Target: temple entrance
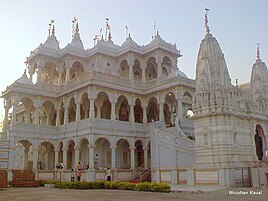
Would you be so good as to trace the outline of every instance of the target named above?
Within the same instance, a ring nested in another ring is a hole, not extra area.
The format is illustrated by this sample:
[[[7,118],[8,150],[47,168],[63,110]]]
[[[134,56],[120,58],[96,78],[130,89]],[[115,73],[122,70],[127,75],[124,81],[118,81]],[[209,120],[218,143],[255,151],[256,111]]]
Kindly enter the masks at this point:
[[[262,127],[258,124],[256,127],[256,133],[254,137],[255,137],[256,154],[258,158],[258,160],[263,160],[264,153],[265,149],[265,138]]]

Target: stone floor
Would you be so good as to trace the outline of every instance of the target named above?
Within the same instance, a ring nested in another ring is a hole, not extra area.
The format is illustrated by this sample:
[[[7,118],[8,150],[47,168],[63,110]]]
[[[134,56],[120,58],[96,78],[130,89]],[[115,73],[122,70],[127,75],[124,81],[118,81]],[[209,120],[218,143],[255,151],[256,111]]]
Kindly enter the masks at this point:
[[[77,201],[90,201],[88,200],[97,201],[158,201],[162,200],[175,201],[191,201],[189,200],[198,201],[202,200],[209,201],[218,201],[222,200],[227,201],[234,201],[238,200],[245,201],[250,201],[254,200],[263,201],[268,201],[268,186],[261,189],[239,188],[215,190],[207,192],[198,191],[196,192],[190,192],[190,191],[178,193],[163,193],[141,192],[132,191],[112,190],[81,190],[61,189],[38,187],[36,188],[9,188],[0,192],[0,201]],[[229,195],[229,191],[242,192],[246,193],[251,191],[256,192],[262,192],[262,195]]]

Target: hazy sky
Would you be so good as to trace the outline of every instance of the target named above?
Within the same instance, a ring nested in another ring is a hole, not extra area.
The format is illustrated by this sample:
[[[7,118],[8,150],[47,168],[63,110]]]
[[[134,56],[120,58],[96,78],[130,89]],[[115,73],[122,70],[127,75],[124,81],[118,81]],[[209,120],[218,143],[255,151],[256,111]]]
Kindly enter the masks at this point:
[[[217,39],[223,51],[233,84],[236,78],[242,83],[248,82],[250,78],[251,68],[256,59],[256,44],[260,42],[261,52],[261,58],[268,63],[268,11],[268,0],[145,0],[102,0],[104,1],[93,0],[0,0],[0,25],[1,29],[0,34],[0,51],[1,59],[0,88],[2,92],[7,85],[11,84],[23,74],[25,67],[24,60],[40,43],[44,43],[48,34],[48,25],[51,19],[55,20],[57,38],[60,42],[60,47],[63,48],[71,41],[72,20],[75,15],[79,20],[81,38],[84,44],[85,49],[93,47],[93,39],[95,35],[99,33],[100,28],[105,29],[105,17],[110,18],[110,24],[114,43],[120,45],[125,41],[125,26],[127,25],[133,39],[140,45],[145,45],[149,43],[154,33],[154,22],[156,19],[156,27],[163,39],[171,43],[176,43],[178,49],[180,49],[183,57],[179,59],[179,67],[181,71],[185,72],[188,77],[195,78],[195,69],[197,53],[199,48],[199,44],[204,36],[204,9],[209,7],[209,24],[211,32]],[[3,100],[1,100],[0,107],[0,112],[3,113]]]

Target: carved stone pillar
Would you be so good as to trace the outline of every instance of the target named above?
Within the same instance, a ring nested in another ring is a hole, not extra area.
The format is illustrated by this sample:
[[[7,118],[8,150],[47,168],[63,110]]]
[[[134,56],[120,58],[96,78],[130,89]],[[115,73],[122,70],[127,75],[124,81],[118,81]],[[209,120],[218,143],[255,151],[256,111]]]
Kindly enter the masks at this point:
[[[143,123],[147,123],[147,107],[144,106],[142,109],[143,109]]]
[[[94,157],[95,149],[94,151],[95,145],[92,144],[87,146],[89,146],[89,168],[90,170],[94,170]]]
[[[112,169],[116,169],[116,150],[117,146],[111,146],[111,160],[112,164],[111,165]]]
[[[160,103],[159,106],[159,119],[160,121],[164,121],[164,110],[163,112],[164,106],[163,108],[164,103]]]
[[[116,103],[115,102],[111,102],[111,120],[115,120],[116,118],[115,109],[115,105]]]
[[[135,122],[134,113],[134,105],[130,105],[130,112],[129,117],[129,121],[133,123]]]
[[[95,114],[94,105],[95,99],[91,98],[90,101],[90,107],[89,116],[91,119],[95,118]]]
[[[130,156],[131,160],[131,169],[134,169],[135,167],[135,149],[136,147],[135,146],[131,146],[130,148],[131,152],[131,158]]]
[[[148,148],[143,148],[144,154],[144,168],[148,168]]]

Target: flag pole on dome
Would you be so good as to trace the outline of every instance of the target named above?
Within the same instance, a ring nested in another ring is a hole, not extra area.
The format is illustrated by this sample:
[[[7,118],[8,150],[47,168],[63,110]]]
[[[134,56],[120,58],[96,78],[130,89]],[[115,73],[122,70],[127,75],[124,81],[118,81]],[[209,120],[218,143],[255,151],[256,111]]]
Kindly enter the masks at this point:
[[[208,24],[208,13],[209,9],[207,8],[205,8],[206,13],[205,14],[205,24],[206,34],[208,34],[210,32]]]
[[[51,34],[51,28],[54,22],[54,20],[51,20],[50,24],[49,22],[49,31],[48,29],[49,33],[49,37]]]
[[[154,22],[154,35],[156,35],[156,19]]]
[[[126,40],[128,37],[128,26],[125,26],[126,30]]]
[[[108,23],[109,19],[110,18],[106,18],[106,28],[105,37],[105,41],[107,41],[107,36],[108,28],[110,31],[110,27]]]

